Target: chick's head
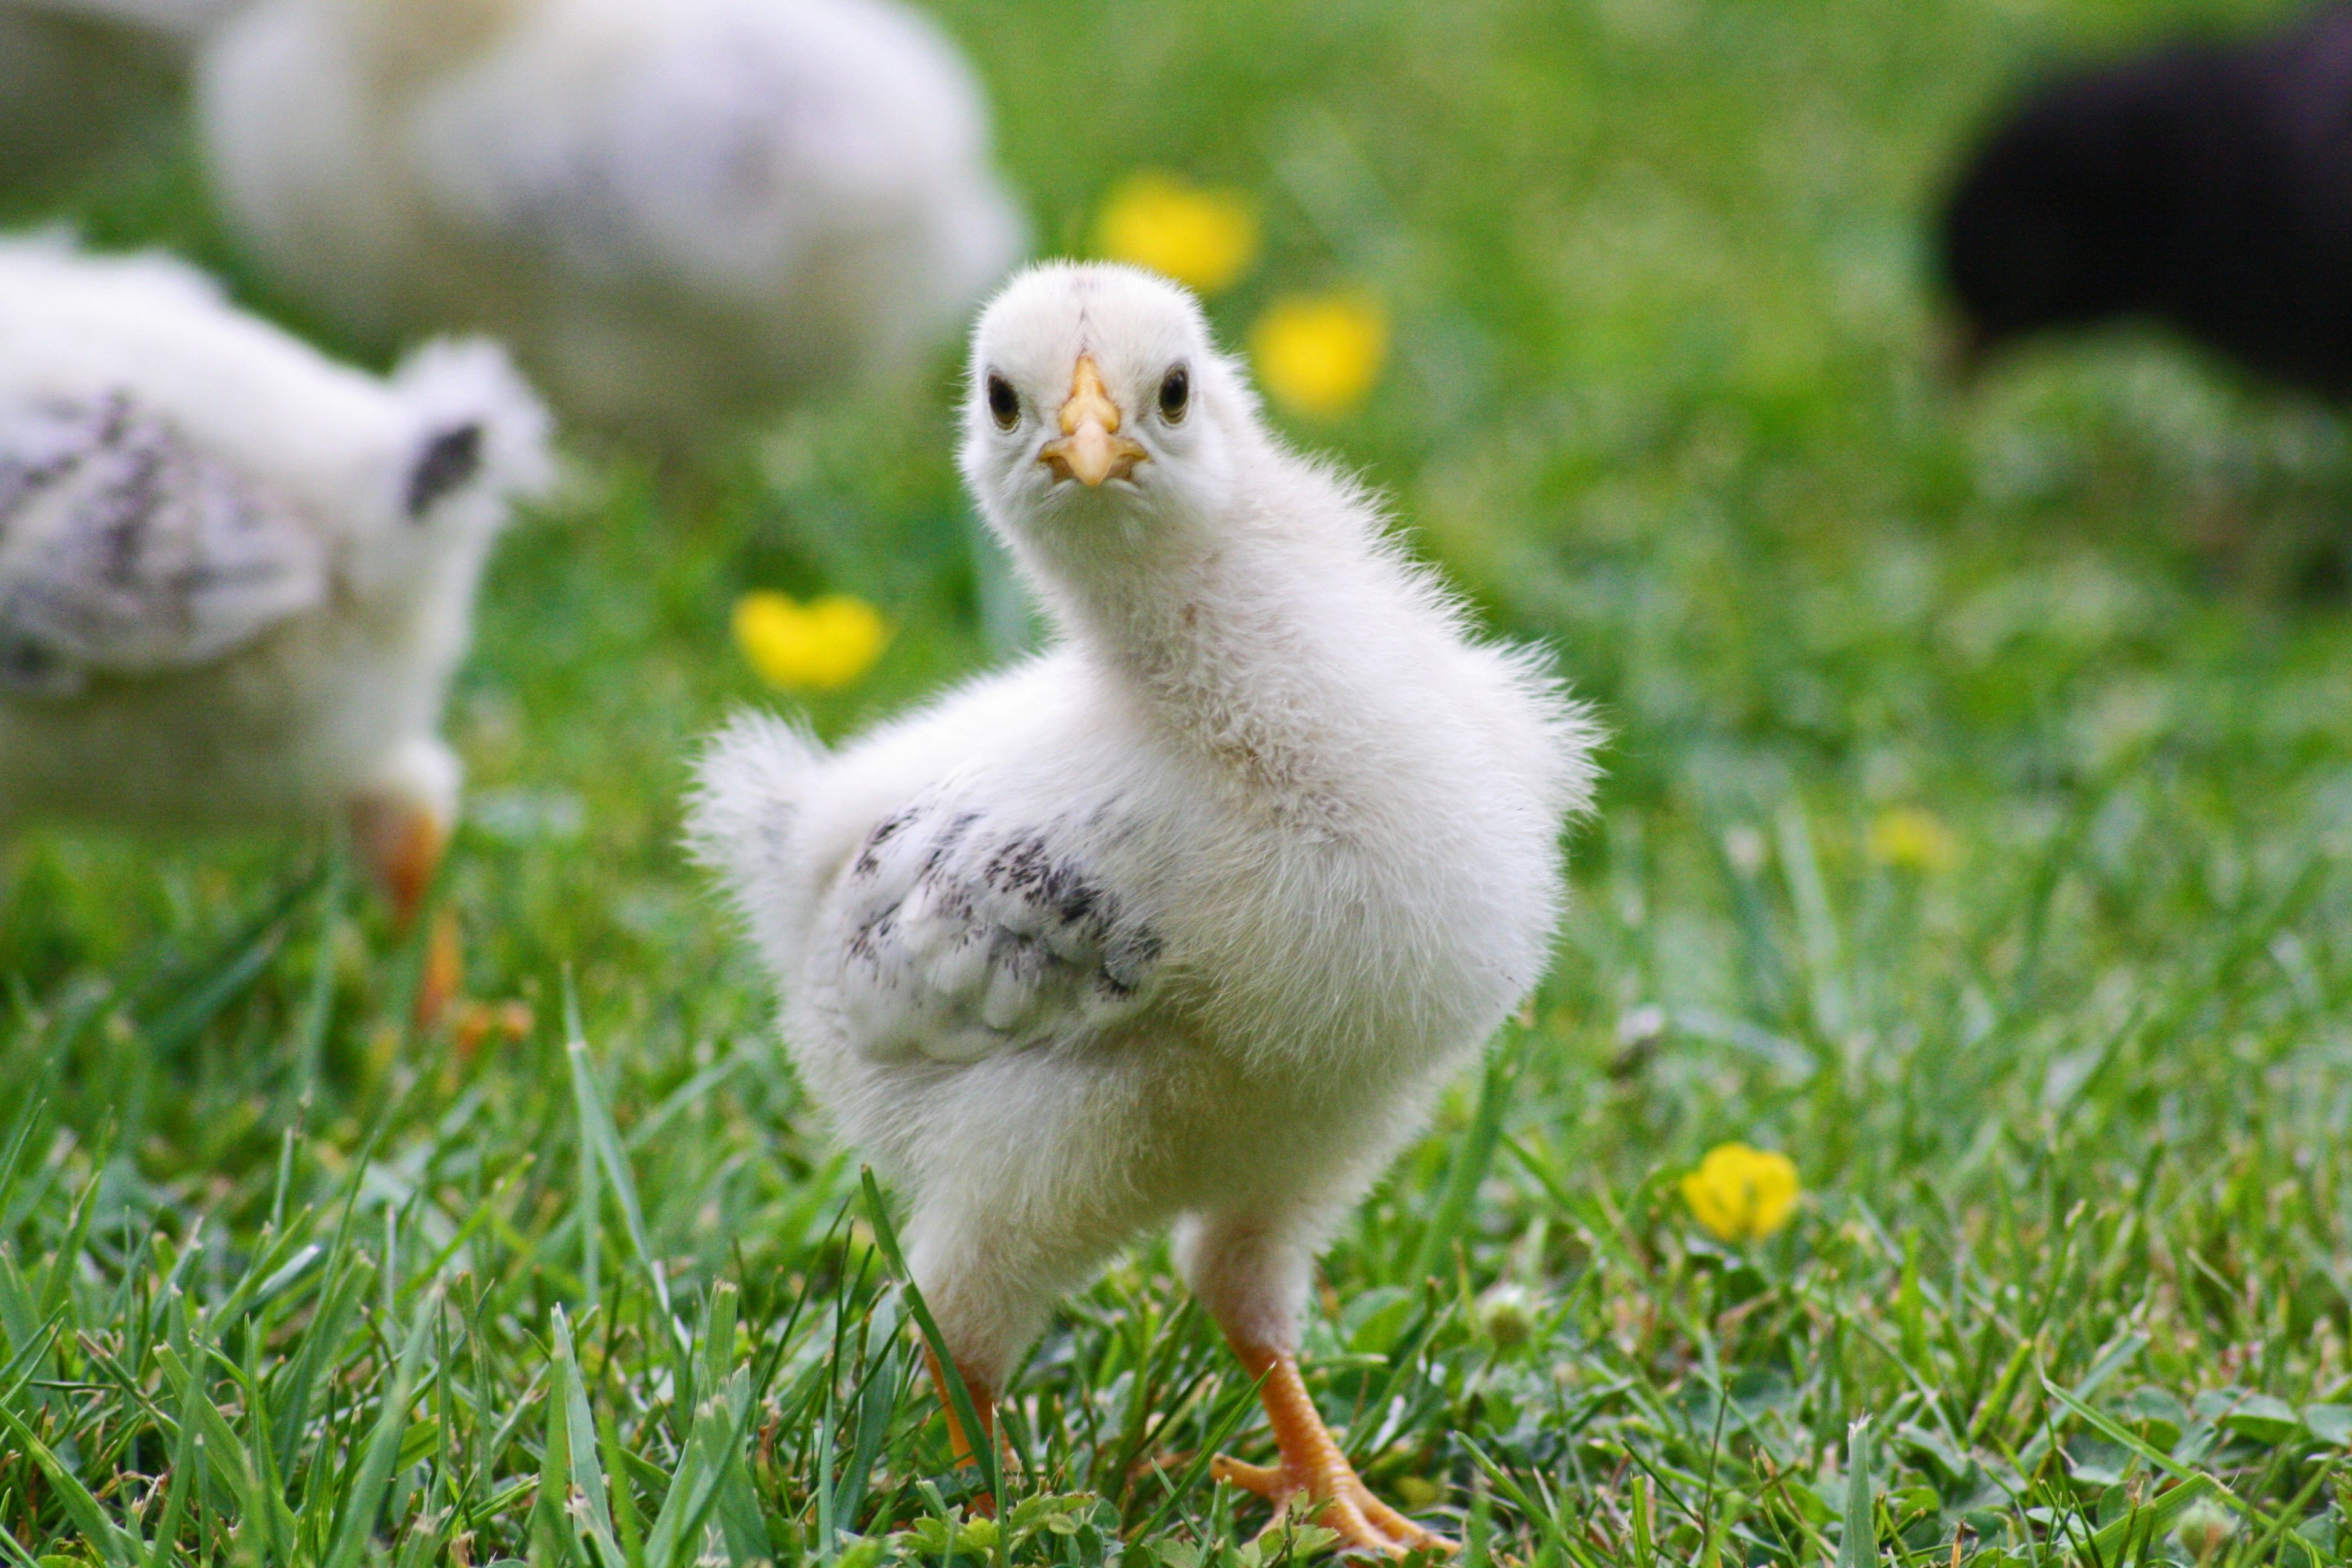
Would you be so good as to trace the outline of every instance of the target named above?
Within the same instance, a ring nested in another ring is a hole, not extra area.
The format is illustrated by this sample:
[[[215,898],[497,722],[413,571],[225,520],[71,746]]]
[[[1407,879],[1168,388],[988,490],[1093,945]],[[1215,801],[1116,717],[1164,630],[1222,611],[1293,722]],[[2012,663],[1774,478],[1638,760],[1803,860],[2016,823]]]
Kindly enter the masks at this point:
[[[1052,263],[1018,276],[983,313],[974,335],[961,465],[967,480],[997,527],[1015,542],[1058,556],[1080,551],[1128,554],[1197,531],[1231,505],[1255,428],[1255,401],[1238,366],[1216,351],[1196,301],[1181,288],[1137,268],[1115,264]]]
[[[551,416],[497,346],[478,341],[430,343],[408,357],[393,378],[389,427],[367,462],[354,501],[362,514],[348,533],[354,556],[348,566],[357,587],[394,590],[478,558],[505,522],[515,501],[544,493],[551,482]]]

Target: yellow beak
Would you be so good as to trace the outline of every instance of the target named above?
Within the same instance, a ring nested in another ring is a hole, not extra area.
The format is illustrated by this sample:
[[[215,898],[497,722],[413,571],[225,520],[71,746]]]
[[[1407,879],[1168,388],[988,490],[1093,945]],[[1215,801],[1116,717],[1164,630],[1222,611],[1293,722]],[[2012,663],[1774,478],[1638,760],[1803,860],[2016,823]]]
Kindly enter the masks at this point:
[[[1132,437],[1119,435],[1123,415],[1115,401],[1108,395],[1092,355],[1081,355],[1075,367],[1070,395],[1059,411],[1058,424],[1064,435],[1041,447],[1039,460],[1053,469],[1058,479],[1075,478],[1091,489],[1109,479],[1129,477],[1137,464],[1148,459],[1147,450]]]

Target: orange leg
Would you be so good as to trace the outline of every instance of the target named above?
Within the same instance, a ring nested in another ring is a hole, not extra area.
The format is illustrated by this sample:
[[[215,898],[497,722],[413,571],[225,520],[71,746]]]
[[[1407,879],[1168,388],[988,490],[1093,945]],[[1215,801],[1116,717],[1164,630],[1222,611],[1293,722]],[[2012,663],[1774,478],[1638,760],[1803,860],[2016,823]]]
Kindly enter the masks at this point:
[[[364,797],[352,804],[350,817],[354,845],[362,862],[390,904],[396,926],[404,931],[414,924],[431,889],[447,843],[447,831],[433,814],[411,803],[380,797]],[[415,1005],[415,1023],[420,1029],[432,1027],[463,985],[463,957],[460,935],[454,912],[444,908],[429,930]]]
[[[414,1021],[420,1031],[431,1029],[441,1019],[463,987],[464,964],[461,935],[455,911],[446,907],[437,911],[429,932],[414,1004]]]
[[[925,1354],[931,1381],[946,1418],[953,1458],[959,1466],[974,1463],[975,1447],[961,1424],[938,1356],[927,1345]],[[982,1431],[982,1441],[996,1443],[996,1394],[991,1387],[959,1363],[958,1370],[961,1374]],[[971,1507],[976,1516],[992,1517],[995,1511],[995,1498],[981,1493],[971,1500]]]
[[[447,831],[431,812],[411,803],[372,795],[354,801],[349,810],[353,843],[363,864],[390,903],[397,925],[405,930],[416,919],[437,872],[447,841]]]
[[[1212,1475],[1267,1500],[1278,1510],[1301,1492],[1314,1508],[1317,1522],[1339,1533],[1340,1551],[1398,1557],[1413,1549],[1452,1551],[1455,1543],[1418,1525],[1375,1498],[1356,1474],[1312,1403],[1293,1354],[1235,1342],[1233,1348],[1247,1372],[1260,1382],[1260,1393],[1282,1458],[1278,1467],[1262,1467],[1219,1456],[1213,1461]]]

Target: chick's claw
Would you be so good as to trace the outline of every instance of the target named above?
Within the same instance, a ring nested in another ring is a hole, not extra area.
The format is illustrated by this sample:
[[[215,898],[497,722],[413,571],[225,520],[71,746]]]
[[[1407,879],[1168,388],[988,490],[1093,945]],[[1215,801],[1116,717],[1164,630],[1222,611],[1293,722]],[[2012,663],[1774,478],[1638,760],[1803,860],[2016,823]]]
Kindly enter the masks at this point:
[[[1218,1455],[1212,1462],[1212,1476],[1266,1500],[1277,1514],[1269,1530],[1280,1529],[1284,1510],[1302,1493],[1313,1503],[1316,1522],[1339,1533],[1339,1551],[1398,1558],[1413,1550],[1452,1552],[1455,1543],[1416,1524],[1377,1499],[1340,1456],[1333,1455],[1327,1460],[1296,1470],[1288,1464],[1267,1468]]]
[[[1451,1552],[1454,1543],[1419,1526],[1374,1497],[1354,1470],[1312,1403],[1294,1354],[1235,1335],[1232,1346],[1244,1367],[1255,1379],[1282,1458],[1278,1467],[1261,1467],[1220,1455],[1212,1461],[1212,1475],[1265,1499],[1279,1511],[1302,1494],[1314,1508],[1317,1523],[1338,1533],[1340,1551],[1400,1557],[1413,1550]]]

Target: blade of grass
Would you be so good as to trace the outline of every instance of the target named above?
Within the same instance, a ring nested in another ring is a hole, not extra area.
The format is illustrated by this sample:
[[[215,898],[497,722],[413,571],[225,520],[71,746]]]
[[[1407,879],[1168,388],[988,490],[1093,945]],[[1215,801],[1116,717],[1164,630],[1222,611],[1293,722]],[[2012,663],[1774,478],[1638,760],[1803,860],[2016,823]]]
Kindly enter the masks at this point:
[[[436,1290],[427,1288],[416,1305],[404,1345],[383,1386],[379,1415],[335,1527],[323,1568],[355,1568],[365,1552],[392,1477],[408,1424],[411,1394],[431,1327],[442,1303]]]
[[[877,1182],[869,1166],[860,1173],[870,1220],[880,1248],[902,1284],[909,1310],[940,1372],[949,1403],[964,1432],[976,1435],[983,1432],[970,1390],[907,1265]],[[1003,1504],[1000,1468],[992,1442],[977,1442],[971,1447],[987,1493],[997,1500],[1001,1518]]]
[[[581,1496],[577,1510],[567,1508],[574,1521],[574,1532],[583,1526],[603,1568],[633,1568],[617,1543],[605,1478],[600,1463],[597,1434],[579,1369],[570,1324],[559,1307],[553,1316],[557,1384],[551,1399],[551,1423],[561,1418],[571,1482]]]
[[[563,984],[567,1055],[583,1140],[611,1183],[635,1256],[646,1277],[660,1313],[682,1389],[690,1383],[691,1372],[688,1339],[672,1307],[666,1277],[649,1242],[634,1174],[631,1171],[606,1099],[592,1068],[572,979],[567,972]]]
[[[1878,1562],[1874,1467],[1874,1458],[1871,1418],[1865,1415],[1849,1426],[1847,1488],[1837,1568],[1874,1568]]]
[[[1408,1279],[1415,1284],[1442,1272],[1454,1240],[1465,1230],[1479,1188],[1492,1166],[1524,1044],[1525,1035],[1516,1031],[1509,1044],[1496,1051],[1486,1065],[1471,1125],[1459,1145],[1444,1187],[1411,1266]]]

